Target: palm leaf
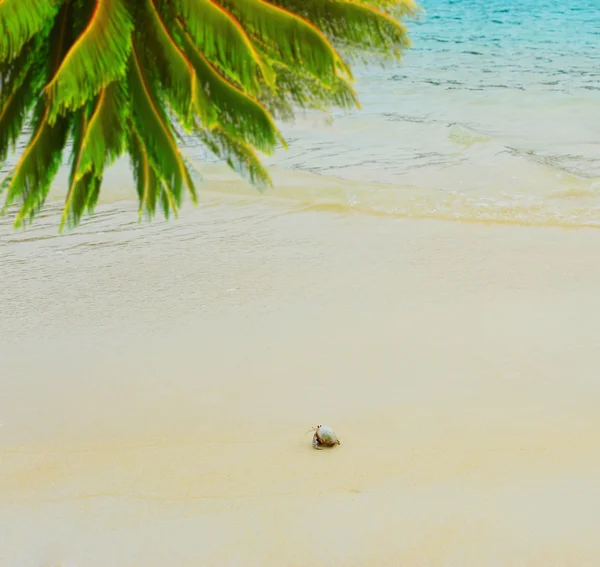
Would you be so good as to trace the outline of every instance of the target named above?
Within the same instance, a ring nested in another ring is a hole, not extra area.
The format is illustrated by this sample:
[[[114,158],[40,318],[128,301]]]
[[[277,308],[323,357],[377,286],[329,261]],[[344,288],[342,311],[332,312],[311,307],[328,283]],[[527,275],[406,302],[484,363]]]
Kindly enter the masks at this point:
[[[95,177],[101,176],[104,169],[123,153],[125,146],[126,121],[128,114],[128,102],[125,84],[121,81],[115,81],[107,86],[102,88],[97,98],[83,137],[79,163],[76,173],[76,178],[81,179],[91,171]]]
[[[91,171],[83,177],[77,178],[77,172],[80,166],[81,158],[84,147],[90,119],[88,108],[84,108],[79,111],[74,123],[73,132],[73,136],[75,152],[69,179],[69,186],[61,219],[59,231],[62,231],[67,221],[70,227],[76,225],[80,219],[86,203],[88,190],[91,186],[90,182],[93,175]]]
[[[47,50],[36,49],[34,45],[29,45],[5,68],[0,87],[0,165],[4,162],[9,151],[15,149],[16,142],[20,136],[24,125],[31,109],[35,103],[46,76],[44,61]]]
[[[18,197],[22,203],[14,223],[16,227],[22,226],[28,219],[32,219],[39,211],[46,199],[51,183],[59,168],[62,158],[62,153],[67,140],[71,121],[71,117],[62,117],[54,122],[50,122],[50,109],[45,98],[40,98],[37,103],[32,120],[33,133],[27,146],[14,169],[2,184],[2,189],[7,188],[7,194],[2,214]],[[52,76],[68,46],[68,24],[71,14],[66,3],[62,7],[59,15],[53,23],[49,44],[51,48],[46,59],[42,61],[45,76]]]
[[[63,0],[36,0],[32,1],[16,0],[0,0],[0,61],[11,60],[18,55],[25,44],[36,34],[43,30],[54,18]]]
[[[162,190],[159,179],[155,171],[150,162],[150,158],[146,148],[140,136],[133,125],[129,131],[129,143],[128,148],[139,200],[139,219],[145,211],[150,219],[154,217],[157,203],[159,195]]]
[[[350,71],[339,56],[329,41],[319,29],[309,22],[287,10],[262,0],[220,0],[223,5],[230,10],[250,35],[258,40],[278,55],[281,61],[287,64],[301,65],[305,71],[319,77],[325,84],[334,82],[339,70],[350,77]]]
[[[27,219],[31,219],[38,213],[46,198],[52,181],[58,170],[62,159],[62,152],[67,140],[70,120],[66,117],[60,117],[51,125],[49,121],[49,108],[40,105],[43,110],[40,117],[36,120],[37,126],[28,145],[26,150],[21,157],[8,183],[8,190],[3,212],[18,198],[22,199],[22,204],[17,215],[15,222],[16,227],[22,226]]]
[[[144,60],[146,70],[151,70],[158,76],[162,91],[183,127],[189,132],[193,127],[195,114],[199,115],[203,123],[209,125],[215,118],[214,110],[208,102],[205,92],[200,88],[194,67],[174,39],[158,9],[156,0],[143,0],[144,13],[148,17],[144,20],[143,35],[144,51],[140,53]]]
[[[263,64],[250,39],[235,17],[215,0],[173,0],[173,4],[180,20],[191,37],[195,45],[204,55],[207,59],[238,84],[247,92],[254,93],[258,92],[259,80],[261,76],[270,84],[273,79],[271,71]]]
[[[29,111],[36,101],[37,92],[34,88],[34,72],[30,69],[26,74],[22,82],[0,108],[0,166],[3,164],[7,157],[9,151],[14,151],[16,142],[20,136]]]
[[[92,215],[94,211],[99,198],[100,190],[102,182],[101,178],[96,177],[90,172],[85,176],[78,181],[78,183],[91,184],[87,189],[87,197],[85,207],[85,209],[88,215]]]
[[[176,219],[178,216],[178,204],[175,196],[171,189],[165,181],[161,179],[159,182],[159,192],[161,207],[164,215],[166,219],[170,219],[171,212]]]
[[[193,44],[189,35],[182,33],[182,39],[183,47],[197,74],[199,80],[208,98],[209,104],[213,104],[217,111],[218,121],[222,128],[232,135],[240,137],[247,141],[260,150],[266,153],[271,153],[276,146],[277,142],[285,143],[267,110],[258,102],[227,81],[216,70]]]
[[[8,99],[12,97],[15,91],[18,90],[28,75],[31,68],[37,63],[38,68],[42,66],[47,54],[47,45],[44,40],[46,40],[38,35],[27,43],[18,55],[13,60],[0,63],[0,109],[4,106]]]
[[[186,185],[194,201],[196,200],[195,188],[176,143],[171,129],[159,102],[153,91],[152,86],[140,63],[139,46],[135,43],[132,52],[133,56],[129,74],[129,89],[131,97],[131,110],[132,122],[146,150],[150,163],[160,178],[164,180],[172,190],[178,205],[180,204],[182,187]]]
[[[122,0],[94,0],[94,9],[87,25],[72,46],[62,61],[58,70],[45,89],[50,101],[50,120],[53,121],[58,113],[78,109],[97,94],[102,87],[124,75],[127,68],[131,45],[132,20]]]
[[[140,213],[153,217],[159,207],[167,218],[177,214],[185,187],[196,202],[195,188],[177,143],[184,131],[193,132],[216,155],[256,186],[271,186],[271,181],[256,152],[271,153],[283,141],[272,116],[290,118],[297,109],[329,110],[333,105],[346,110],[358,105],[348,64],[361,56],[397,57],[408,44],[408,35],[398,19],[418,12],[413,0],[0,0],[0,165],[5,159],[27,124],[34,131],[24,152],[2,188],[8,189],[4,209],[17,201],[21,203],[15,223],[18,227],[37,213],[45,200],[70,134],[72,139],[71,168],[60,228],[76,226],[85,212],[91,212],[97,204],[105,168],[126,150],[130,155],[140,202]]]
[[[253,184],[263,187],[272,187],[272,181],[268,172],[262,164],[255,151],[249,145],[230,135],[225,131],[219,128],[208,131],[198,130],[196,133],[199,138],[213,154],[219,158],[224,160],[232,169],[246,178]]]
[[[356,0],[272,0],[277,4],[305,17],[325,33],[334,43],[352,51],[378,53],[386,57],[399,57],[402,49],[407,48],[410,44],[406,28],[390,15],[378,8]]]
[[[362,4],[375,7],[385,11],[396,17],[415,16],[419,14],[422,10],[418,4],[413,0],[360,0]]]
[[[301,109],[305,110],[309,109],[328,112],[333,106],[344,110],[361,108],[353,85],[343,77],[338,77],[333,84],[325,84],[316,77],[295,67],[290,67],[275,59],[271,59],[270,55],[263,54],[264,58],[277,74],[276,91],[266,88],[261,94],[259,99],[272,114],[278,118],[285,120],[293,119],[295,110]]]

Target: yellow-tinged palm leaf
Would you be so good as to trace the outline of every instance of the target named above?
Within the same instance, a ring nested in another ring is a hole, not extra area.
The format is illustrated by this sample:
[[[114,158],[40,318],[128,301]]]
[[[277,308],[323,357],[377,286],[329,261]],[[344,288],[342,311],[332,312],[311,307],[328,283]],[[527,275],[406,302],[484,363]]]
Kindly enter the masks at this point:
[[[268,172],[251,146],[232,136],[220,128],[216,128],[209,131],[205,130],[200,130],[196,132],[200,139],[213,154],[226,162],[232,169],[248,179],[253,184],[263,187],[272,187],[272,181]]]
[[[122,0],[94,0],[94,8],[88,24],[72,46],[62,61],[58,70],[45,89],[50,101],[50,121],[54,120],[58,114],[78,109],[98,93],[102,87],[124,75],[127,68],[131,46],[131,33],[133,25],[130,15]]]
[[[39,123],[25,151],[21,157],[9,181],[7,195],[3,212],[18,198],[23,201],[15,221],[15,227],[22,226],[28,219],[32,219],[39,211],[45,201],[52,181],[61,163],[63,150],[67,140],[70,119],[66,117],[60,117],[51,125],[49,121],[49,109],[46,108],[38,121]]]
[[[140,219],[145,211],[150,219],[155,215],[159,195],[162,190],[159,178],[151,164],[147,150],[142,140],[135,127],[130,128],[129,143],[129,152],[139,200],[139,206],[138,215]]]
[[[69,187],[66,198],[59,230],[62,231],[67,221],[71,227],[77,224],[85,207],[87,196],[87,190],[91,187],[89,183],[92,172],[90,172],[85,176],[78,179],[76,174],[80,166],[81,158],[90,121],[87,108],[80,110],[75,120],[74,131],[73,135],[75,152],[69,179]]]
[[[177,214],[185,186],[195,201],[195,189],[177,142],[181,129],[191,131],[222,159],[256,185],[270,185],[270,178],[254,150],[270,153],[281,143],[285,146],[271,115],[291,117],[298,108],[330,109],[333,105],[346,109],[358,105],[347,61],[366,56],[397,56],[409,43],[403,26],[393,18],[417,14],[413,0],[0,0],[0,163],[30,120],[33,132],[30,142],[3,188],[8,187],[6,206],[18,200],[22,203],[16,219],[17,226],[37,213],[45,200],[69,134],[72,139],[72,167],[61,226],[75,226],[85,211],[91,212],[98,201],[104,168],[125,151],[130,153],[142,211],[153,217],[158,206],[166,215]]]
[[[257,38],[272,50],[277,53],[283,62],[299,64],[308,72],[317,76],[323,81],[329,83],[334,82],[339,71],[350,76],[350,70],[344,63],[324,34],[316,27],[296,14],[263,0],[219,0],[223,5],[228,8],[239,21],[250,35]]]
[[[38,55],[44,55],[30,45],[31,49],[22,51],[7,68],[0,84],[0,165],[4,162],[9,151],[15,149],[16,142],[20,135],[30,110],[34,105],[37,99],[37,95],[45,77],[43,61]]]
[[[399,57],[402,49],[409,47],[410,44],[406,28],[399,21],[377,7],[371,6],[359,0],[272,0],[274,3],[301,15],[324,31],[334,42],[352,52],[366,53],[372,53],[376,52],[386,57]]]
[[[422,11],[421,7],[413,0],[359,0],[364,4],[382,9],[396,17],[415,16]]]
[[[250,93],[257,93],[260,76],[270,84],[273,80],[272,71],[262,62],[246,32],[232,14],[225,9],[217,0],[173,0],[173,4],[181,22],[196,46],[205,56],[210,61],[239,84],[243,89]]]
[[[61,220],[60,231],[67,223],[70,228],[76,226],[85,210],[92,211],[96,203],[105,167],[114,161],[123,152],[125,145],[125,130],[127,114],[127,100],[125,88],[121,82],[116,81],[102,88],[93,107],[80,110],[76,120],[73,135],[75,152],[69,182],[69,186]]]
[[[144,72],[140,62],[139,46],[134,44],[132,61],[129,74],[129,87],[131,98],[131,113],[132,121],[138,134],[146,149],[150,163],[157,173],[171,188],[179,205],[183,185],[187,186],[193,200],[196,200],[195,188],[180,152],[176,145],[172,131],[159,107],[160,103],[153,92],[152,86]]]
[[[164,21],[158,9],[157,0],[142,0],[142,4],[146,9],[148,17],[147,24],[143,29],[144,52],[140,54],[148,64],[160,78],[161,85],[165,95],[183,127],[189,132],[193,129],[194,121],[194,114],[198,115],[204,124],[209,125],[215,118],[214,110],[208,103],[207,96],[199,85],[194,67],[176,42]]]
[[[171,212],[176,219],[178,216],[178,211],[179,205],[176,200],[176,196],[168,185],[165,181],[161,179],[159,183],[160,195],[160,200],[162,208],[164,214],[166,219],[170,219]]]
[[[271,60],[266,54],[265,57],[269,63],[277,72],[277,89],[275,94],[268,88],[262,93],[260,99],[271,113],[284,120],[289,120],[293,118],[295,109],[310,109],[326,112],[333,107],[348,110],[360,108],[356,92],[352,85],[342,77],[339,77],[335,83],[330,85],[324,83],[317,78],[294,67],[291,68],[276,60]]]
[[[35,34],[39,33],[52,22],[63,0],[0,0],[0,61],[11,60],[18,55],[23,47]]]
[[[98,96],[86,128],[82,142],[81,153],[76,174],[77,181],[92,171],[95,176],[101,176],[104,168],[112,163],[116,158],[122,154],[125,148],[125,141],[126,121],[128,113],[128,102],[126,88],[122,81],[115,81],[102,88]]]
[[[22,204],[16,217],[15,226],[21,226],[38,213],[45,201],[52,181],[61,163],[63,149],[67,141],[71,120],[70,116],[62,117],[54,123],[49,122],[50,110],[44,98],[38,98],[32,122],[33,133],[27,146],[14,169],[2,184],[2,189],[8,188],[7,195],[2,212],[4,213],[15,200],[20,199]],[[49,50],[46,57],[40,63],[43,75],[53,73],[68,44],[67,22],[69,21],[69,10],[63,5],[59,15],[52,24],[51,30],[45,30],[44,37],[50,32]]]
[[[267,110],[258,102],[237,88],[220,75],[193,44],[189,35],[183,33],[182,38],[184,49],[195,69],[202,87],[207,94],[209,104],[213,105],[217,110],[218,122],[224,130],[249,142],[257,148],[266,153],[271,153],[276,146],[277,142],[285,143]]]
[[[32,87],[32,82],[30,76],[33,73],[29,70],[28,77],[11,95],[0,109],[0,166],[6,159],[9,151],[14,151],[16,142],[20,135],[29,110],[35,101],[35,93]]]

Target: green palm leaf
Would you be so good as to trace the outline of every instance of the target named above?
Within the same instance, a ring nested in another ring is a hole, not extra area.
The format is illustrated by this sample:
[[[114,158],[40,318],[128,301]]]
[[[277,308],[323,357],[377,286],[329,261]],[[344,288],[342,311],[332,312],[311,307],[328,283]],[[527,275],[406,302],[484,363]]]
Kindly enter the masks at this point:
[[[134,127],[130,130],[129,143],[129,152],[139,200],[139,216],[141,216],[145,211],[150,219],[155,215],[157,203],[162,189],[160,181],[152,165],[146,148],[140,136]]]
[[[225,131],[219,128],[208,131],[198,130],[197,134],[199,138],[213,154],[222,159],[234,170],[246,178],[253,184],[263,188],[272,186],[272,181],[268,172],[251,146],[230,135]]]
[[[57,172],[62,160],[62,153],[67,141],[72,116],[64,116],[54,122],[50,122],[50,109],[45,98],[38,98],[32,122],[33,132],[26,149],[12,172],[2,183],[2,189],[7,188],[7,194],[2,213],[4,213],[15,200],[20,199],[22,203],[15,220],[15,227],[22,226],[28,219],[32,220],[45,202],[51,183]],[[48,58],[42,61],[43,66],[42,77],[52,76],[67,48],[68,42],[68,32],[69,10],[63,5],[52,27],[50,35]],[[23,85],[28,84],[26,76],[23,81]]]
[[[198,115],[204,124],[209,125],[215,118],[215,113],[198,81],[194,67],[186,55],[176,42],[159,11],[156,0],[141,0],[147,16],[146,24],[143,29],[143,41],[145,48],[140,54],[144,61],[146,69],[151,70],[158,76],[165,97],[169,102],[180,123],[189,133],[193,128],[195,115]]]
[[[350,71],[324,34],[316,27],[297,15],[282,8],[261,0],[221,0],[222,4],[231,11],[249,33],[270,50],[278,55],[281,61],[289,65],[293,64],[302,66],[304,70],[318,77],[326,83],[333,83],[339,71],[350,76]]]
[[[183,33],[182,40],[185,51],[194,68],[201,83],[203,91],[207,93],[208,103],[214,105],[220,126],[232,135],[236,135],[249,142],[264,153],[272,153],[278,141],[285,143],[267,110],[260,103],[244,93],[221,76],[194,46],[189,35]]]
[[[125,147],[126,121],[129,112],[126,85],[121,81],[115,81],[107,86],[102,88],[98,96],[86,129],[82,144],[81,154],[75,178],[79,179],[91,172],[96,176],[101,176],[104,168],[111,164],[116,158],[122,154]]]
[[[264,65],[246,32],[234,16],[215,0],[173,0],[176,12],[185,29],[190,35],[194,43],[207,59],[229,76],[245,90],[250,93],[257,93],[259,85],[259,81],[261,77],[268,82],[272,82],[272,72]]]
[[[68,135],[70,119],[62,116],[51,125],[49,119],[49,110],[46,106],[38,119],[36,128],[26,150],[19,160],[14,173],[9,179],[6,199],[3,212],[18,198],[22,199],[22,204],[17,215],[15,222],[16,227],[22,226],[28,219],[32,219],[39,211],[47,196],[52,180],[56,174],[62,160],[62,154]]]
[[[63,212],[60,225],[61,232],[68,221],[70,226],[77,224],[85,207],[88,189],[90,186],[86,174],[85,179],[81,178],[77,179],[77,172],[79,168],[87,134],[88,126],[90,120],[88,108],[85,108],[79,111],[78,115],[75,119],[73,130],[73,135],[75,150],[69,181],[69,187]],[[93,174],[90,171],[88,175]]]
[[[7,191],[3,212],[13,203],[20,202],[15,224],[21,226],[41,209],[62,159],[62,151],[70,140],[71,168],[60,228],[75,227],[86,212],[91,213],[98,202],[105,168],[125,152],[130,155],[141,211],[151,219],[160,208],[167,217],[176,215],[186,188],[196,202],[195,188],[177,143],[184,131],[192,133],[226,163],[256,186],[271,186],[271,180],[256,151],[268,154],[285,143],[272,117],[292,118],[296,110],[359,107],[348,62],[363,58],[397,58],[410,41],[398,18],[418,13],[413,0],[0,0],[0,165],[7,159],[26,127],[33,131],[23,154],[0,188]]]
[[[303,16],[324,32],[334,43],[344,47],[346,51],[371,53],[376,52],[386,57],[399,57],[402,50],[410,45],[406,28],[387,13],[377,8],[356,0],[272,0],[277,4]]]
[[[94,0],[94,4],[92,14],[84,30],[71,47],[53,78],[45,88],[50,102],[50,121],[54,120],[58,114],[78,109],[98,93],[103,86],[124,75],[127,67],[131,45],[132,20],[122,0]]]
[[[0,0],[0,61],[11,60],[18,55],[23,47],[35,34],[39,33],[52,22],[63,0],[37,0],[33,1],[15,0]]]
[[[180,205],[183,185],[187,186],[193,200],[196,200],[195,188],[180,152],[176,145],[174,137],[158,98],[155,94],[148,76],[144,72],[140,62],[140,47],[134,44],[132,61],[129,74],[129,88],[132,104],[131,108],[132,122],[146,149],[150,163],[172,190],[176,203]]]
[[[361,3],[381,9],[397,17],[411,16],[415,16],[421,12],[422,10],[418,4],[413,0],[360,0]]]
[[[22,51],[4,71],[0,88],[0,165],[4,162],[9,151],[14,151],[16,141],[20,136],[30,110],[35,104],[39,90],[45,78],[44,57],[40,58],[41,52],[37,50],[31,49]]]

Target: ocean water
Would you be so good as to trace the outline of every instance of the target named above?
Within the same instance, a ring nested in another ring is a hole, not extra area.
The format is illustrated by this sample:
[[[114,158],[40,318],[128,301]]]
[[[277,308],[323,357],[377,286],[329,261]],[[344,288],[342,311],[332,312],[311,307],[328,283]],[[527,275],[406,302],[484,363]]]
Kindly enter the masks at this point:
[[[328,204],[365,212],[401,216],[568,226],[600,226],[600,5],[594,0],[566,2],[531,0],[517,3],[498,0],[425,0],[425,15],[408,25],[414,45],[400,64],[357,69],[356,75],[362,110],[348,114],[335,113],[332,125],[324,126],[311,116],[283,128],[291,146],[266,162],[289,171],[307,171],[323,176],[311,183],[280,179],[275,193],[313,205]]]

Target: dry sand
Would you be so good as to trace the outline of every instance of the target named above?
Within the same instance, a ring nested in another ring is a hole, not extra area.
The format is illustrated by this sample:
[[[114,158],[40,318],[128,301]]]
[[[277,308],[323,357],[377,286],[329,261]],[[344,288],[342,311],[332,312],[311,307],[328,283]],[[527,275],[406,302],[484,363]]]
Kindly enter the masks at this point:
[[[2,283],[0,290],[0,565],[8,567],[377,566],[429,567],[596,566],[600,564],[600,349],[600,232],[592,229],[572,230],[397,219],[295,210],[272,203],[230,203],[224,198],[184,212],[179,222],[138,228],[132,206],[110,205],[76,233],[57,238],[54,212],[23,236],[1,227]],[[331,450],[313,451],[307,429],[318,423],[332,425],[343,444]]]

